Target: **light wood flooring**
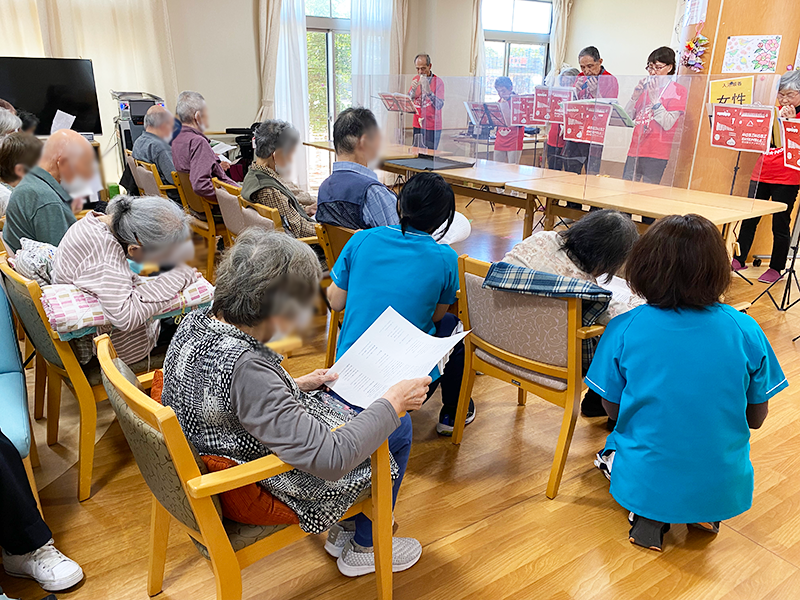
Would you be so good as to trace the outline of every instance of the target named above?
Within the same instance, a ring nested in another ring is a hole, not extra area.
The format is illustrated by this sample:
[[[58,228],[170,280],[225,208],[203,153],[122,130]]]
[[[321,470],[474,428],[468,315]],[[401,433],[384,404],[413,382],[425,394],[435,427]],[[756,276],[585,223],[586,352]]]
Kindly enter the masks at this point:
[[[591,465],[606,436],[603,419],[579,419],[559,495],[550,501],[544,493],[560,421],[559,409],[530,397],[526,408],[517,407],[515,388],[478,376],[474,394],[478,412],[459,449],[433,430],[439,410],[438,395],[414,416],[414,448],[396,511],[400,535],[417,537],[425,548],[418,565],[394,578],[396,600],[572,599],[779,600],[800,598],[800,359],[792,338],[800,333],[800,306],[785,314],[779,312],[764,298],[749,311],[767,332],[791,385],[771,402],[771,412],[763,428],[753,433],[752,457],[757,477],[753,509],[725,524],[716,538],[678,525],[667,535],[662,555],[628,544],[626,512],[609,496],[607,480]],[[45,515],[59,547],[82,564],[87,576],[82,585],[58,597],[73,600],[145,600],[150,496],[116,422],[97,445],[93,497],[80,505],[76,499],[76,467],[40,492]],[[323,537],[316,535],[287,548],[244,571],[244,598],[271,600],[358,600],[375,598],[374,575],[350,580],[339,574],[334,561],[323,552]],[[458,207],[473,219],[473,235],[455,249],[485,260],[497,260],[521,237],[522,217],[514,209],[498,206],[493,213],[486,202],[476,201],[468,209],[460,198]],[[172,527],[162,599],[214,599],[212,571],[185,535]],[[285,363],[290,372],[300,375],[323,365],[325,317],[317,317],[306,346]],[[9,578],[0,569],[0,584],[9,596],[34,600],[45,596],[35,583]],[[734,278],[729,301],[751,300],[764,287]]]

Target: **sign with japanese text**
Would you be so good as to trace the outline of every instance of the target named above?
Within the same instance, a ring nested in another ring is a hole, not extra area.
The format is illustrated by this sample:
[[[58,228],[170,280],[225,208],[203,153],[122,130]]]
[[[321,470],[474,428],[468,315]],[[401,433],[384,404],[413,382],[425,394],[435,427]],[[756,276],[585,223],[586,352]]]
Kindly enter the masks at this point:
[[[541,86],[535,87],[535,106],[533,116],[533,122],[540,124],[546,124],[550,122],[563,122],[564,115],[562,105],[566,101],[572,100],[574,93],[573,88],[564,88]]]
[[[764,153],[769,150],[772,130],[774,109],[770,107],[747,105],[743,106],[720,104],[712,104],[711,146],[741,151]]]
[[[784,152],[784,165],[790,169],[800,170],[800,120],[794,120],[780,119],[782,133]]]
[[[603,144],[612,111],[612,105],[581,101],[563,102],[564,116],[563,138],[567,141],[596,144]]]
[[[748,104],[752,104],[754,81],[754,76],[742,77],[723,79],[710,82],[709,102],[713,104],[736,104],[741,105]]]
[[[527,126],[534,123],[535,95],[515,95],[511,97],[511,126]]]

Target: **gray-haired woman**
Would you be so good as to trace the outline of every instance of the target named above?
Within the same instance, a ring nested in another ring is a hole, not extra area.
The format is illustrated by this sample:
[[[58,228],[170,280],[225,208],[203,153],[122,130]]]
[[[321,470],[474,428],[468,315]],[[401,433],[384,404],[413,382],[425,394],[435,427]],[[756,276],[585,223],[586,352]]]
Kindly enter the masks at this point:
[[[174,296],[198,278],[198,272],[182,263],[193,256],[193,247],[189,235],[188,218],[179,206],[166,198],[117,196],[109,204],[105,215],[95,212],[89,214],[69,228],[58,246],[53,265],[53,283],[70,284],[97,297],[105,314],[114,327],[111,336],[119,357],[129,365],[143,359],[158,345],[166,345],[175,329],[167,324],[162,332],[161,321],[151,319],[165,310]],[[128,258],[137,263],[154,263],[171,269],[155,277],[143,278],[132,272]]]
[[[254,136],[256,158],[244,179],[242,186],[242,197],[247,200],[277,209],[280,213],[285,230],[297,238],[316,236],[315,223],[311,217],[316,211],[316,203],[311,196],[289,181],[292,170],[292,159],[300,140],[299,132],[289,123],[278,120],[270,120],[259,124]]]
[[[18,131],[22,124],[21,119],[15,114],[7,110],[0,108],[0,138],[11,133]]]
[[[308,325],[322,272],[311,248],[287,235],[251,228],[242,233],[233,247],[227,251],[218,270],[213,308],[192,312],[182,322],[170,345],[164,366],[163,404],[174,409],[182,427],[200,454],[227,457],[241,464],[273,453],[296,468],[292,471],[261,481],[260,485],[295,511],[302,529],[313,534],[331,529],[324,549],[337,558],[340,571],[349,577],[375,572],[371,521],[364,515],[339,521],[370,483],[369,457],[386,438],[398,470],[392,491],[395,500],[410,453],[412,434],[410,416],[400,414],[420,407],[426,398],[430,377],[399,382],[362,412],[355,411],[321,389],[330,379],[325,369],[294,379],[281,367],[281,357],[263,345]],[[422,552],[419,542],[410,538],[393,539],[393,571],[401,571],[415,564]],[[255,505],[251,513],[263,512]]]

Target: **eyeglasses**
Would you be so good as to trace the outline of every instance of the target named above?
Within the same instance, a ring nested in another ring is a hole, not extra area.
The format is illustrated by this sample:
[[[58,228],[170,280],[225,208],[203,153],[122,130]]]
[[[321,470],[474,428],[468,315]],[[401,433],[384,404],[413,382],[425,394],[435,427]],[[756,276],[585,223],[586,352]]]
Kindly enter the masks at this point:
[[[799,92],[795,90],[791,90],[787,91],[779,91],[777,95],[778,98],[782,98],[791,99],[800,96],[800,92]]]
[[[646,71],[650,73],[654,73],[662,70],[669,67],[669,65],[662,64],[656,63],[650,63],[645,66]]]

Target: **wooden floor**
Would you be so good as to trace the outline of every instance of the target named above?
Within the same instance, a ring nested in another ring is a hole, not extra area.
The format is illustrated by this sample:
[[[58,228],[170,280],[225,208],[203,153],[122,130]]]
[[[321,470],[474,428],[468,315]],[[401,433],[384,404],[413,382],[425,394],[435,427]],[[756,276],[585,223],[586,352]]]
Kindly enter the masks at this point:
[[[467,429],[460,449],[435,434],[438,395],[414,416],[414,448],[396,511],[400,535],[417,537],[425,549],[418,565],[395,576],[395,598],[402,600],[566,599],[777,600],[800,598],[800,361],[792,338],[800,333],[800,307],[781,314],[764,298],[750,310],[765,330],[792,385],[773,400],[765,426],[753,434],[752,453],[756,476],[754,506],[749,512],[725,523],[716,537],[678,525],[667,535],[662,555],[628,544],[626,512],[610,498],[607,480],[591,465],[594,453],[602,447],[606,434],[603,420],[580,417],[558,498],[548,501],[544,493],[560,421],[559,409],[531,397],[524,409],[517,406],[515,388],[478,376],[474,394],[478,418]],[[82,564],[87,576],[82,585],[59,599],[145,599],[150,496],[116,422],[98,444],[92,499],[77,503],[75,467],[41,492],[44,513],[59,547]],[[375,598],[374,575],[351,580],[340,575],[333,560],[322,550],[323,536],[307,538],[244,570],[244,597],[266,600],[359,600]],[[522,217],[514,209],[498,206],[493,213],[486,202],[475,201],[467,210],[461,200],[458,206],[473,220],[473,235],[456,249],[482,259],[496,260],[521,237]],[[212,571],[183,533],[172,527],[163,599],[214,599]],[[307,347],[285,363],[297,376],[323,364],[325,318],[318,317]],[[34,583],[9,578],[0,572],[0,584],[9,596],[35,600],[45,595]],[[765,286],[734,279],[729,301],[751,300]]]

